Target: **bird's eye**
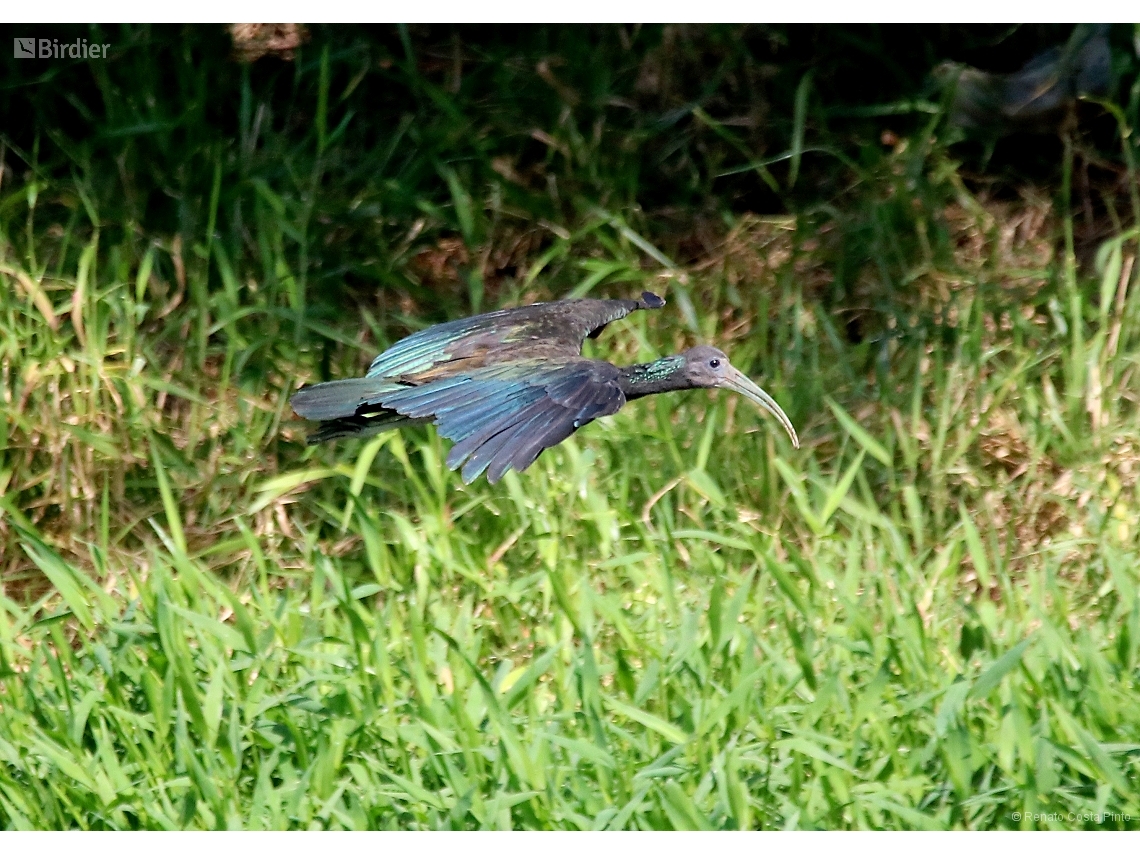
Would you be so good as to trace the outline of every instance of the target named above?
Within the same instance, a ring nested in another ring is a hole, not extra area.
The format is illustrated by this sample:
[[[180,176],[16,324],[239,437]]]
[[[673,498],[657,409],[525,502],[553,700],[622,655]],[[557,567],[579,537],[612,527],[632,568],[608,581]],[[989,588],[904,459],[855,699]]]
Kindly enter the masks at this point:
[[[720,366],[720,360],[716,358],[710,359],[709,366],[714,369],[721,367]]]

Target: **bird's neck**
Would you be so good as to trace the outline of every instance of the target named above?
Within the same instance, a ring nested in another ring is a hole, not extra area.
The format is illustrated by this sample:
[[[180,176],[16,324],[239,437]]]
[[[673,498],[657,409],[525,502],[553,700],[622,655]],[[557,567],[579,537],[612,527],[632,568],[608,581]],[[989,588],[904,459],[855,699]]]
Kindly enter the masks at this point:
[[[623,367],[618,381],[626,398],[630,400],[662,392],[688,388],[692,387],[683,374],[684,358],[680,356],[670,356],[650,362]]]

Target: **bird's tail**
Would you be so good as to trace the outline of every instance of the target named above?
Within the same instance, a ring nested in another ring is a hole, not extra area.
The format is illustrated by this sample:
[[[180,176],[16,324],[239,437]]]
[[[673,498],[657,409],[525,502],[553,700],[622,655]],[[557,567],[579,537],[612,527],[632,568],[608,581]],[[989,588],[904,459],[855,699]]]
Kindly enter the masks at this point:
[[[422,421],[405,417],[396,412],[381,408],[380,398],[387,393],[404,387],[390,381],[378,378],[354,378],[306,386],[292,396],[290,403],[294,411],[303,418],[321,422],[316,431],[309,436],[307,442],[313,444],[345,437],[364,437]]]
[[[310,420],[325,421],[355,416],[361,407],[378,404],[381,396],[402,386],[380,378],[355,378],[317,384],[304,387],[292,396],[290,403],[297,415]]]
[[[314,445],[327,441],[343,438],[365,438],[386,431],[412,425],[430,422],[431,418],[421,419],[410,419],[392,411],[381,411],[371,415],[352,416],[323,421],[316,430],[307,437],[307,444]]]

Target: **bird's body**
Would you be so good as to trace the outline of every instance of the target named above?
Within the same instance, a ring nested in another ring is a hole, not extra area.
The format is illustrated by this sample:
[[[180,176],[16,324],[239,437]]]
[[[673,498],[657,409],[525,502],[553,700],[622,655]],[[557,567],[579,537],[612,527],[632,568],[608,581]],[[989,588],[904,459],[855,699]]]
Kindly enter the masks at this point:
[[[712,347],[697,347],[678,355],[639,365],[622,367],[580,356],[585,338],[598,336],[606,325],[637,310],[661,308],[665,301],[646,291],[639,300],[565,300],[500,310],[427,328],[403,339],[376,357],[365,377],[318,384],[300,389],[290,400],[297,415],[322,422],[309,444],[342,437],[364,436],[413,424],[434,423],[441,435],[455,442],[446,462],[452,470],[461,466],[464,481],[469,483],[486,470],[489,482],[496,483],[508,468],[523,471],[545,450],[596,418],[616,413],[627,401],[664,391],[722,386],[740,391],[776,415],[798,447],[798,440],[787,416],[767,394],[730,365],[724,354]]]

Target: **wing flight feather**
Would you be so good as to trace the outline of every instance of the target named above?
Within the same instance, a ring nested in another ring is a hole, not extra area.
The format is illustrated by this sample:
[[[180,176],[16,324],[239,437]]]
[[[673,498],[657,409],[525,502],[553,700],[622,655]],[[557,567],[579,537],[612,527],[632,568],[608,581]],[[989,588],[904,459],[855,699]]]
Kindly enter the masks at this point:
[[[618,369],[608,363],[578,358],[562,364],[551,365],[540,360],[525,360],[483,369],[422,387],[404,387],[381,396],[377,404],[408,418],[432,418],[440,434],[455,442],[446,461],[451,469],[462,467],[462,476],[468,484],[486,470],[491,483],[498,481],[509,467],[520,471],[534,462],[544,449],[552,447],[595,418],[616,412],[626,401],[617,381]]]

